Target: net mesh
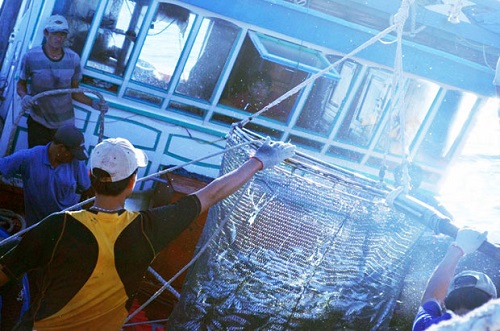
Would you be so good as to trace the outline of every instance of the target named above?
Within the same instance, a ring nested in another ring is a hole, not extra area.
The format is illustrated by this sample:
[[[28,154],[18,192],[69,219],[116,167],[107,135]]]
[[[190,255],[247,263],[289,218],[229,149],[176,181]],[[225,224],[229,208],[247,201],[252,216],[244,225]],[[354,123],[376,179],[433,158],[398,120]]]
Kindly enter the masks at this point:
[[[424,227],[387,206],[382,196],[364,183],[342,173],[335,174],[328,167],[297,155],[292,161],[260,172],[243,188],[211,209],[197,249],[207,245],[206,249],[189,271],[182,292],[180,300],[169,319],[169,330],[239,329],[268,330],[338,329],[375,330],[388,325],[403,286],[404,276],[408,269],[414,244],[424,231]],[[246,161],[254,148],[248,144],[246,148],[230,150],[224,156],[221,175],[231,171]],[[229,148],[252,138],[246,133],[238,129],[232,132],[227,142]]]

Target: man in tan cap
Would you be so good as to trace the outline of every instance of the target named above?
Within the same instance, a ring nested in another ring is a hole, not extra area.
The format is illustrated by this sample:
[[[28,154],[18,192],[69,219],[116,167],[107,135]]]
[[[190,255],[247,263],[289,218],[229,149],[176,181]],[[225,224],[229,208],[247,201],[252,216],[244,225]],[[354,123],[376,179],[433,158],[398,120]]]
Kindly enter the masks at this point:
[[[69,48],[63,46],[69,31],[68,21],[62,15],[52,15],[46,23],[44,30],[45,41],[42,46],[32,48],[23,56],[22,67],[17,85],[17,92],[22,100],[22,108],[29,110],[28,125],[28,146],[44,145],[51,141],[57,129],[64,125],[74,125],[75,115],[72,101],[75,100],[90,106],[97,110],[106,112],[108,108],[107,103],[102,103],[87,96],[83,93],[61,94],[41,97],[35,100],[34,96],[46,91],[62,89],[77,88],[82,77],[82,73],[79,55]],[[30,81],[30,89],[27,88]]]
[[[37,271],[37,280],[43,292],[31,294],[32,305],[22,318],[23,328],[33,328],[37,330],[98,330],[117,331],[121,329],[128,314],[131,302],[149,265],[160,251],[202,213],[219,201],[234,193],[260,170],[269,168],[294,155],[296,146],[283,142],[272,143],[269,139],[240,167],[214,180],[204,188],[169,205],[140,212],[129,211],[124,208],[126,198],[131,194],[135,184],[137,168],[146,166],[148,161],[146,155],[127,140],[119,138],[111,138],[103,141],[94,148],[90,157],[91,181],[96,194],[94,206],[87,210],[55,214],[45,219],[23,235],[19,244],[0,259],[0,286],[10,279],[15,279],[28,270]]]

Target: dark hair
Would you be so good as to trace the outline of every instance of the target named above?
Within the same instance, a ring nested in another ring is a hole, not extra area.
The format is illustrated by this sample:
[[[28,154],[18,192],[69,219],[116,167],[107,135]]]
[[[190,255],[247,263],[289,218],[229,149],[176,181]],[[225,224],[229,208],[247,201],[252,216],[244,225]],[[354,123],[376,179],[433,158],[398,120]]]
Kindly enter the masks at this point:
[[[452,291],[445,299],[445,307],[450,310],[455,311],[461,308],[463,309],[472,310],[481,306],[485,303],[492,299],[491,295],[479,289],[471,287],[464,287]]]
[[[109,178],[111,177],[109,173],[99,168],[93,168],[90,175],[91,184],[97,194],[100,194],[108,196],[117,196],[123,192],[129,184],[133,176],[137,173],[137,169],[128,177],[116,182],[102,181],[103,178]]]

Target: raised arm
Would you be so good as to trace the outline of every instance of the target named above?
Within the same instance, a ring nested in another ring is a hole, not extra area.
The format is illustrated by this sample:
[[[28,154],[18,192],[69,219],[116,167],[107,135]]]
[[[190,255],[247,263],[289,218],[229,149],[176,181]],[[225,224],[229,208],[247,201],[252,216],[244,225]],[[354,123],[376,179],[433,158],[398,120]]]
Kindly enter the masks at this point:
[[[222,176],[216,179],[199,191],[195,192],[201,203],[201,213],[205,211],[219,201],[227,197],[236,191],[252,178],[254,174],[260,170],[272,167],[284,160],[291,157],[295,154],[295,146],[289,143],[277,142],[271,142],[269,136],[263,145],[256,151],[255,155],[238,168],[229,173]]]
[[[449,246],[446,254],[429,279],[421,301],[422,304],[431,300],[435,300],[442,305],[447,294],[450,283],[455,273],[456,268],[462,256],[473,252],[486,240],[487,232],[482,233],[472,229],[466,228],[458,230],[456,241]]]

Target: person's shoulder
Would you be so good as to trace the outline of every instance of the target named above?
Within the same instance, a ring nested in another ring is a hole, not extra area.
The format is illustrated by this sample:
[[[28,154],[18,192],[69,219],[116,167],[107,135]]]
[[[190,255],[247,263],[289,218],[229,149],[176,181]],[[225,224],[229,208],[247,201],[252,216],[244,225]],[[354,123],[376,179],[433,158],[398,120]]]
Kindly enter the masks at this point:
[[[60,211],[62,212],[56,212],[49,215],[44,218],[34,225],[28,232],[29,233],[33,232],[33,234],[38,235],[41,233],[52,234],[60,232],[63,226],[65,219],[66,212]]]
[[[442,314],[442,308],[438,301],[435,299],[431,299],[422,304],[422,309],[426,311],[431,311],[433,314],[440,315]]]
[[[35,146],[31,148],[23,149],[18,150],[11,154],[12,157],[38,157],[43,154],[46,150],[48,146],[44,146],[40,145],[41,146]]]
[[[39,58],[44,55],[43,51],[42,46],[35,46],[31,48],[24,54],[24,58],[28,60],[33,59]]]
[[[43,52],[43,48],[42,45],[37,45],[39,46],[34,46],[30,48],[27,52],[27,54],[41,52]]]
[[[49,145],[39,145],[25,150],[25,152],[29,155],[40,156],[48,153],[48,151]]]
[[[79,54],[75,52],[75,51],[68,47],[64,47],[64,51],[66,55],[68,55],[73,58],[75,58],[79,60],[80,60],[80,58]]]
[[[26,56],[40,55],[38,54],[43,53],[43,49],[42,46],[35,46],[31,48],[26,52]]]
[[[420,306],[412,326],[412,331],[420,331],[427,330],[430,326],[452,318],[452,314],[449,312],[443,312],[440,305],[437,301],[433,299],[426,302]]]

